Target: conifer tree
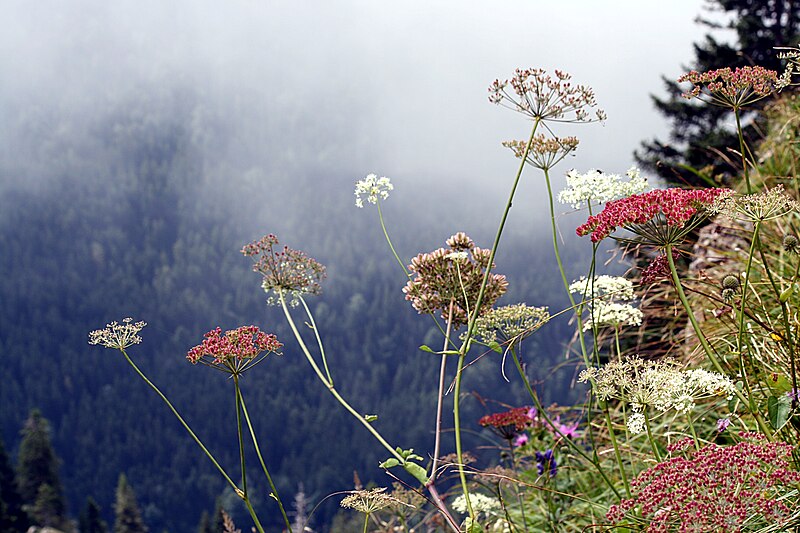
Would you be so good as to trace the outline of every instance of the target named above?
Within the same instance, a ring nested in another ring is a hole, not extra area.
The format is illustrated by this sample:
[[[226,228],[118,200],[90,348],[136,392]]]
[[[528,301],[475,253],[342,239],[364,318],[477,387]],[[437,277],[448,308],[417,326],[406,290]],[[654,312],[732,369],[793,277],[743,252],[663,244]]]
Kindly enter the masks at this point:
[[[115,520],[113,533],[147,533],[147,528],[143,522],[134,491],[128,483],[125,474],[120,474],[116,491],[115,510]]]
[[[79,516],[78,528],[80,533],[108,533],[108,527],[104,520],[102,519],[101,510],[97,503],[92,497],[88,497],[85,505]]]
[[[201,516],[197,531],[199,533],[215,533],[215,531],[209,514],[205,509],[201,515]]]
[[[22,531],[26,531],[28,526],[28,519],[23,510],[23,502],[17,487],[17,481],[8,455],[4,447],[2,440],[0,440],[0,533]]]
[[[62,528],[68,522],[66,515],[66,504],[58,472],[59,462],[51,442],[49,432],[49,425],[38,410],[34,408],[24,424],[17,465],[17,482],[22,499],[36,525],[49,525]],[[37,523],[41,519],[48,523]]]
[[[666,98],[652,97],[655,106],[671,123],[670,139],[666,142],[658,139],[642,142],[642,149],[635,154],[637,160],[670,182],[691,185],[723,184],[742,170],[726,163],[718,155],[729,155],[728,148],[738,146],[735,132],[726,124],[730,119],[729,109],[703,103],[696,99],[686,100],[681,95],[688,87],[681,87],[674,80],[684,72],[662,77],[668,94]],[[729,30],[721,36],[733,35],[733,41],[718,40],[709,32],[702,43],[694,43],[695,58],[686,70],[705,71],[720,68],[756,65],[782,72],[781,62],[777,57],[776,46],[796,46],[800,32],[800,3],[789,0],[707,0],[706,10],[711,13],[711,18],[698,17],[697,22],[713,31]],[[745,133],[751,142],[757,138],[757,128],[747,127]],[[699,176],[689,169],[702,170]]]

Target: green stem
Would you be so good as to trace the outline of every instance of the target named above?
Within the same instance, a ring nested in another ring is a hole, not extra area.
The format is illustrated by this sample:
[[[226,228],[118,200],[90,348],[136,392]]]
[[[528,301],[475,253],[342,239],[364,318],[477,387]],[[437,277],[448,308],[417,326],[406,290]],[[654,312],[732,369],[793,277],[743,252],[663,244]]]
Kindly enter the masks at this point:
[[[236,409],[237,431],[239,446],[240,461],[242,482],[242,488],[243,498],[247,500],[248,496],[246,477],[245,458],[242,430],[241,417],[241,407],[239,390],[238,377],[235,373],[232,375],[234,382],[236,397]]]
[[[739,143],[739,147],[742,161],[743,171],[747,187],[747,194],[752,194],[752,189],[749,176],[749,172],[745,152],[745,145],[738,107],[733,107],[734,112]]]
[[[446,379],[446,364],[448,355],[443,354],[441,359],[439,381],[437,400],[437,408],[435,432],[435,441],[431,475],[426,486],[435,483],[437,477],[438,463],[440,453],[441,437],[441,430]],[[451,330],[454,305],[454,300],[451,298],[448,315],[443,351],[447,351],[449,347],[450,334]]]
[[[691,434],[692,434],[696,451],[700,451],[700,446],[699,439],[696,432],[692,418],[691,413],[687,411],[687,419]]]
[[[606,404],[604,411],[606,424],[615,454],[616,460],[625,489],[627,498],[631,498],[631,493],[628,478],[623,464],[620,449],[615,434],[612,422],[610,416],[609,409]]]
[[[408,270],[406,266],[399,256],[395,249],[386,229],[381,209],[380,200],[377,201],[377,206],[381,228],[382,228],[385,238],[391,250],[391,251],[398,263],[400,265],[407,277],[412,277]]]
[[[742,287],[742,293],[738,331],[737,340],[737,349],[741,366],[744,367],[743,354],[744,323],[746,300],[750,274],[759,230],[760,226],[760,222],[756,221],[754,225],[753,234],[751,240],[751,245],[749,249],[744,281]]]
[[[713,349],[708,342],[697,321],[687,299],[678,275],[672,255],[672,245],[668,243],[665,247],[665,252],[669,265],[673,283],[679,298],[687,314],[689,320],[706,355],[711,362],[717,372],[723,375],[727,374],[721,364]],[[744,396],[738,388],[734,387],[734,393],[744,405],[747,405],[751,413],[754,417],[761,431],[769,441],[773,441],[774,439],[767,425],[760,413],[748,398]]]
[[[368,513],[364,513],[365,515],[364,523],[363,528],[363,533],[367,533],[368,523],[369,518],[370,514]]]
[[[323,344],[320,337],[315,321],[303,297],[299,298],[310,321],[311,327],[313,329],[320,353],[327,378],[328,383],[333,387],[334,382],[331,376],[328,366]]]
[[[261,452],[245,403],[241,389],[237,388],[238,393],[243,414],[248,427],[255,450],[271,490],[271,494],[277,502],[288,531],[291,531],[291,524],[286,513],[276,487],[269,473]]]
[[[657,445],[654,440],[651,429],[650,419],[647,413],[646,407],[643,412],[648,439],[650,443],[651,447],[658,463],[662,462],[662,457]]]
[[[172,404],[160,390],[151,382],[131,359],[123,348],[120,350],[128,362],[137,373],[158,395],[166,404],[186,430],[211,461],[235,492],[239,492],[240,490],[214,457],[178,412]]]
[[[247,508],[250,515],[253,520],[258,532],[261,533],[265,533],[265,532],[253,508],[251,503],[247,497],[244,497],[243,500]]]
[[[458,460],[458,469],[461,486],[468,512],[471,519],[471,523],[476,523],[477,518],[471,504],[464,468],[461,437],[460,417],[459,406],[461,381],[463,366],[466,354],[462,352],[459,356],[455,381],[453,405],[454,423],[455,441]]]

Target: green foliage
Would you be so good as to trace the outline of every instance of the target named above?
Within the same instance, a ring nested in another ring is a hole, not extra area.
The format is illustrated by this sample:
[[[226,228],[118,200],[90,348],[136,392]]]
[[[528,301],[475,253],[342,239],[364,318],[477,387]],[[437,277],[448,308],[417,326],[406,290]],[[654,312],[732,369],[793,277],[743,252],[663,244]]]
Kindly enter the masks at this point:
[[[0,532],[4,532],[25,531],[28,526],[28,518],[23,510],[23,501],[17,487],[16,477],[2,440],[0,440]]]
[[[101,508],[92,497],[88,497],[84,506],[80,513],[78,523],[78,533],[108,533],[108,527],[106,523],[102,518]]]
[[[114,507],[115,513],[115,520],[113,530],[114,533],[147,533],[148,530],[143,521],[133,488],[128,483],[125,474],[120,474],[116,492],[115,503]]]

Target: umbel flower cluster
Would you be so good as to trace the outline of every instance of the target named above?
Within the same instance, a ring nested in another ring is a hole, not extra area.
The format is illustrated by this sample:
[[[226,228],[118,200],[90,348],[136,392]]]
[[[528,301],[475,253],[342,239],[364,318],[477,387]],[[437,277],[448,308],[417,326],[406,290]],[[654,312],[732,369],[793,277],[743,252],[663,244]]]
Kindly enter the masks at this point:
[[[734,393],[734,384],[729,378],[718,373],[699,369],[681,370],[675,362],[666,360],[652,361],[633,357],[614,361],[600,368],[588,368],[580,373],[578,382],[591,382],[594,394],[601,400],[616,399],[629,403],[634,413],[626,422],[631,433],[639,433],[644,430],[645,419],[644,414],[645,409],[652,408],[661,413],[673,409],[679,413],[686,413],[695,407],[697,401],[705,398],[716,397],[731,399]]]
[[[484,343],[499,342],[504,345],[513,346],[532,334],[549,320],[550,316],[547,307],[532,307],[521,303],[491,309],[477,319],[475,323],[475,336],[481,339]]]
[[[688,99],[697,98],[712,104],[728,107],[741,107],[759,100],[785,87],[790,84],[791,71],[789,70],[779,77],[776,71],[759,66],[746,66],[732,69],[728,67],[704,72],[692,71],[678,78],[678,82],[687,82],[693,84],[692,88],[681,95]]]
[[[571,293],[580,295],[587,302],[590,309],[590,317],[584,324],[584,330],[589,330],[596,326],[609,326],[617,328],[623,326],[637,326],[642,324],[643,313],[629,303],[633,298],[633,283],[623,277],[604,275],[600,275],[591,279],[583,277],[568,286]]]
[[[115,321],[107,324],[106,328],[92,331],[89,334],[89,344],[96,345],[100,345],[114,349],[123,350],[132,345],[141,343],[142,339],[138,334],[146,325],[145,321],[133,322],[133,318],[124,318],[121,325]]]
[[[536,409],[530,406],[513,408],[507,411],[486,415],[479,419],[479,425],[490,429],[502,438],[509,440],[513,439],[518,433],[533,425],[537,414]]]
[[[568,204],[575,209],[585,207],[591,203],[605,203],[622,198],[645,192],[649,187],[647,179],[641,176],[638,168],[633,167],[626,172],[627,181],[617,174],[605,174],[598,170],[591,170],[583,174],[578,173],[574,168],[566,173],[567,187],[558,194],[558,202]]]
[[[441,310],[443,320],[450,318],[453,328],[457,328],[468,323],[470,314],[476,312],[480,315],[488,311],[497,299],[507,291],[508,283],[504,275],[490,273],[487,282],[480,310],[475,309],[480,289],[486,270],[490,268],[489,261],[491,250],[478,248],[465,233],[460,232],[447,239],[446,243],[450,248],[440,248],[431,252],[417,255],[408,267],[410,272],[416,275],[403,289],[405,299],[411,301],[414,308],[421,314],[430,313]]]
[[[668,188],[670,189],[658,189],[609,202],[601,212],[588,218],[587,222],[577,228],[576,233],[580,236],[591,234],[591,242],[598,242],[607,237],[619,227],[625,228],[648,240],[649,243],[660,245],[672,243],[674,239],[681,239],[685,234],[682,230],[690,230],[693,226],[692,222],[698,221],[720,196],[732,194],[732,190],[723,188],[693,189]],[[667,243],[663,242],[664,237],[671,240]],[[678,230],[677,235],[669,230]]]
[[[553,166],[575,150],[579,144],[579,140],[575,136],[563,137],[551,137],[543,135],[535,135],[530,142],[520,140],[504,141],[502,145],[512,150],[514,154],[517,158],[525,157],[527,162],[535,168],[546,170]]]
[[[556,69],[553,77],[542,69],[516,69],[514,77],[503,81],[496,80],[489,86],[489,99],[491,103],[499,104],[526,115],[534,119],[558,122],[587,122],[605,120],[606,114],[600,109],[596,109],[593,114],[589,112],[597,106],[593,90],[589,86],[571,84],[571,75]]]
[[[356,182],[355,194],[356,198],[355,203],[357,207],[362,208],[364,207],[362,195],[365,195],[368,202],[372,204],[377,204],[379,200],[387,200],[389,193],[394,188],[388,177],[379,177],[375,174],[368,174],[365,179]]]
[[[637,514],[649,522],[647,532],[688,531],[741,531],[744,525],[754,529],[760,526],[779,524],[789,517],[792,511],[780,498],[800,482],[800,473],[790,470],[788,463],[793,447],[781,442],[767,443],[762,435],[754,433],[740,433],[741,442],[731,446],[720,446],[712,443],[682,456],[675,456],[641,473],[631,484],[637,495],[611,507],[606,517],[613,524],[620,524],[635,508]],[[667,448],[671,453],[688,449],[693,441],[688,437]]]
[[[790,196],[784,192],[783,185],[777,185],[772,188],[759,193],[739,195],[721,195],[711,207],[711,211],[735,220],[744,220],[752,222],[761,222],[778,218],[792,212],[800,211],[800,204]]]
[[[193,364],[201,363],[232,374],[239,374],[254,364],[260,361],[259,356],[263,354],[265,358],[269,353],[277,353],[283,345],[278,340],[275,335],[262,332],[257,326],[242,326],[233,330],[226,331],[224,335],[219,327],[204,334],[204,339],[201,344],[194,347],[188,352],[186,358]]]
[[[277,304],[285,292],[291,296],[290,303],[296,305],[301,294],[318,294],[322,291],[320,283],[327,273],[325,267],[314,259],[309,257],[303,252],[289,248],[288,246],[278,247],[279,241],[275,235],[269,234],[258,240],[244,246],[241,252],[246,256],[257,258],[252,270],[263,275],[262,287],[269,296],[268,304]]]

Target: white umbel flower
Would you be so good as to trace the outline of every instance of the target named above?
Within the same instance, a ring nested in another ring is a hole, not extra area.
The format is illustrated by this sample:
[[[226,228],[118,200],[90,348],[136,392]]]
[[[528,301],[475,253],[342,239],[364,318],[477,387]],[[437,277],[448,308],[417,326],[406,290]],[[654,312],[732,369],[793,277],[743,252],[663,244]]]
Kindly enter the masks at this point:
[[[640,176],[640,172],[638,168],[633,167],[626,172],[627,182],[621,176],[614,174],[604,174],[598,170],[591,170],[584,174],[580,174],[574,169],[567,172],[567,188],[559,193],[558,198],[560,203],[569,204],[576,209],[586,206],[588,202],[603,203],[641,193],[647,190],[649,186],[646,178]]]
[[[376,174],[368,174],[365,179],[357,181],[355,191],[356,200],[355,203],[358,208],[363,208],[363,200],[361,196],[365,195],[368,202],[374,204],[378,203],[379,198],[383,200],[388,199],[389,191],[393,190],[393,186],[388,178],[384,176],[379,178]]]

